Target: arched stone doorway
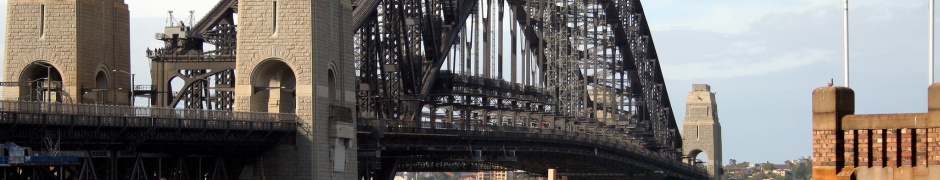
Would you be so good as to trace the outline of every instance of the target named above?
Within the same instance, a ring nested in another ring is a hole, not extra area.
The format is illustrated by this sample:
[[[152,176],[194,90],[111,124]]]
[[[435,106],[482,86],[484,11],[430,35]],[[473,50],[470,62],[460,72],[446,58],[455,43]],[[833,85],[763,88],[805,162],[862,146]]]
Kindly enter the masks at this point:
[[[251,73],[251,79],[252,93],[251,98],[250,111],[257,112],[286,113],[296,113],[296,77],[293,70],[285,63],[278,59],[269,59],[259,64],[255,70]]]
[[[58,69],[54,66],[46,62],[33,62],[25,67],[20,76],[18,81],[24,83],[20,84],[19,94],[20,100],[34,101],[61,102],[60,89],[61,89],[62,77]]]
[[[336,82],[336,78],[333,70],[332,68],[328,70],[328,87],[330,98],[329,96],[331,105],[337,105],[340,98],[338,97],[340,93],[339,94]]]
[[[706,168],[710,166],[711,165],[709,161],[710,159],[708,153],[698,149],[692,149],[688,155],[687,153],[687,158],[686,162],[700,168]]]
[[[93,103],[98,104],[110,104],[110,98],[109,88],[110,86],[108,74],[103,71],[97,71],[95,78],[95,83],[94,87],[91,92],[93,97]]]

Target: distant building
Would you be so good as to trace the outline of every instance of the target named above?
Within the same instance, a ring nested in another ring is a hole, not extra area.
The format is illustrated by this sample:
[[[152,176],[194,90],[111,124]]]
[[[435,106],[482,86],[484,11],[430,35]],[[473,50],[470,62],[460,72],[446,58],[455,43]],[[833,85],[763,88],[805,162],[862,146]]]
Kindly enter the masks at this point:
[[[476,179],[477,180],[507,180],[508,178],[508,171],[482,171],[484,172],[479,172],[475,173]]]
[[[718,110],[715,93],[710,91],[710,86],[706,84],[693,84],[693,89],[688,93],[685,116],[681,135],[683,142],[682,152],[686,158],[686,162],[690,164],[699,165],[707,171],[712,177],[711,179],[722,179],[722,154],[721,131],[718,115]],[[700,162],[696,158],[703,153],[707,162]]]

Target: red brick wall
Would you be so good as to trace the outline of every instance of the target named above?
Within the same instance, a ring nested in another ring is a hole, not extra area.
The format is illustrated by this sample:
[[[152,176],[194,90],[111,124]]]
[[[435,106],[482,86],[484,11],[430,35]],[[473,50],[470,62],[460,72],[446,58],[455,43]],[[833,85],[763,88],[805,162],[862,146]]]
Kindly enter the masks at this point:
[[[845,159],[844,160],[846,167],[860,167],[873,166],[878,167],[882,166],[895,167],[906,165],[927,165],[927,153],[938,155],[936,147],[929,149],[927,145],[929,141],[927,129],[886,129],[864,130],[844,130],[844,137],[842,140],[845,151],[842,155]]]
[[[871,151],[872,155],[872,166],[884,166],[885,160],[885,149],[886,141],[884,137],[884,130],[872,130],[872,134],[871,139],[872,143],[872,147]]]
[[[914,151],[912,142],[914,134],[912,133],[912,129],[901,129],[900,131],[901,133],[899,138],[900,144],[898,149],[900,152],[900,160],[901,166],[906,165],[914,165],[913,160]]]
[[[855,164],[857,145],[856,131],[854,130],[846,130],[845,132],[844,130],[843,143],[844,149],[843,158],[845,162],[844,166],[854,166]]]
[[[813,137],[814,141],[813,146],[813,166],[835,166],[836,158],[836,149],[837,143],[835,131],[817,130],[813,132]]]
[[[914,140],[914,146],[915,151],[914,156],[914,165],[916,166],[923,165],[927,165],[927,148],[927,142],[928,138],[926,138],[927,134],[927,129],[915,129]]]
[[[857,166],[870,166],[872,160],[870,158],[872,150],[872,141],[870,136],[871,130],[857,130],[857,137],[855,141],[857,142],[856,146],[858,150],[857,156],[858,160]]]
[[[930,165],[940,165],[940,141],[938,141],[940,137],[940,128],[931,128],[927,130],[927,153],[928,157],[927,164]]]

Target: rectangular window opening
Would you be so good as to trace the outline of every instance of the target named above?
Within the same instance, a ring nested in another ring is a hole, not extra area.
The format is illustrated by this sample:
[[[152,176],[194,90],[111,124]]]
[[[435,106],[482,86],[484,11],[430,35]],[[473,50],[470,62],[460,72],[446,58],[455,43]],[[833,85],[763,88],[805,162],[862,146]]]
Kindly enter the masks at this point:
[[[273,15],[272,22],[272,33],[276,33],[277,31],[277,15],[278,17],[277,8],[277,1],[273,1],[273,10],[272,17]]]
[[[41,4],[40,7],[40,33],[39,31],[40,36],[43,36],[44,34],[45,26],[44,28],[45,22],[45,8],[44,4]]]

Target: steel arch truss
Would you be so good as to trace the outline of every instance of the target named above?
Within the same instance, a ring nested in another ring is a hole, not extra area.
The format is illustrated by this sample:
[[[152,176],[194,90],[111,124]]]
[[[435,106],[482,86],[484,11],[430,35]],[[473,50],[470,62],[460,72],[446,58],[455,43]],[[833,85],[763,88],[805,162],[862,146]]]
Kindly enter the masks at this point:
[[[201,20],[192,24],[169,25],[168,29],[182,29],[182,32],[172,32],[168,30],[168,34],[158,33],[157,39],[165,42],[165,46],[154,50],[147,49],[147,56],[152,59],[151,70],[155,92],[151,92],[152,104],[161,107],[177,107],[182,102],[182,107],[188,109],[225,110],[231,112],[234,100],[233,88],[235,81],[234,70],[235,62],[237,30],[233,15],[237,13],[238,0],[222,0]],[[175,78],[183,79],[184,83],[178,92],[173,88],[170,80]],[[202,48],[204,43],[215,46],[215,50],[206,50]]]
[[[354,10],[356,67],[359,77],[358,96],[360,117],[406,121],[423,121],[521,125],[514,121],[524,115],[525,119],[547,127],[629,138],[665,157],[678,160],[681,141],[650,32],[639,0],[404,0],[398,1],[360,0]]]

